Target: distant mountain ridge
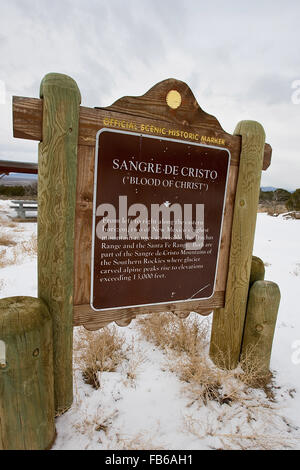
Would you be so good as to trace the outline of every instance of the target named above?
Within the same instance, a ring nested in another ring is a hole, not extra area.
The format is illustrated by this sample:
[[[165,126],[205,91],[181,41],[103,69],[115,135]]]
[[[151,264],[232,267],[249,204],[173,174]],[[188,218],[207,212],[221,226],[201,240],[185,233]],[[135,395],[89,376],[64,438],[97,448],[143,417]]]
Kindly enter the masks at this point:
[[[265,192],[266,191],[274,191],[278,188],[270,186],[268,187],[261,187],[260,190]]]
[[[263,187],[259,188],[262,189],[260,190],[264,192],[271,191],[275,191],[276,189],[280,189],[278,188],[270,186],[268,187]],[[293,190],[292,190],[284,188],[279,188],[282,189],[284,189],[289,192],[292,193],[295,191]]]
[[[14,186],[14,185],[18,186],[29,185],[36,181],[37,181],[37,174],[33,174],[13,173],[8,174],[10,175],[6,175],[0,179],[0,185],[7,186]]]

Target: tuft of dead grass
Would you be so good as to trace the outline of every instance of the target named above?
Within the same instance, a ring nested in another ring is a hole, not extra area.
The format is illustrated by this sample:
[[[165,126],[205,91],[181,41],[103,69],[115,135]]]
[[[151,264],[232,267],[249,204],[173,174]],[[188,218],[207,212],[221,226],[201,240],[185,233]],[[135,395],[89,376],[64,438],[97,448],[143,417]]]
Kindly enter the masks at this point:
[[[146,358],[144,353],[136,344],[135,340],[133,338],[131,343],[126,349],[126,355],[124,363],[123,371],[124,379],[123,381],[124,385],[133,385],[135,382],[140,368],[145,361]]]
[[[10,219],[10,218],[3,216],[0,215],[0,224],[1,228],[7,227],[10,228],[17,228],[18,224]]]
[[[186,384],[185,388],[193,403],[200,400],[206,406],[209,402],[214,401],[221,405],[230,405],[234,403],[244,403],[250,390],[254,388],[261,388],[270,401],[274,399],[271,380],[272,375],[263,371],[262,365],[258,363],[254,348],[243,357],[239,369],[229,371],[226,367],[227,360],[221,354],[218,360],[219,368],[211,361],[208,354],[209,340],[209,324],[205,318],[201,321],[197,318],[184,320],[167,313],[141,317],[137,322],[142,335],[149,341],[167,352],[167,366],[170,371],[176,374],[181,381]]]
[[[259,388],[263,389],[270,400],[274,400],[274,395],[272,389],[272,382],[273,376],[271,372],[265,370],[265,364],[259,360],[256,350],[257,345],[248,345],[246,352],[241,356],[240,360],[240,364],[242,371],[238,376],[239,379],[248,386],[252,388]]]
[[[138,325],[143,336],[160,348],[167,350],[167,365],[169,370],[177,375],[181,381],[187,384],[187,389],[190,395],[196,400],[200,400],[206,405],[210,400],[214,400],[222,404],[233,400],[222,392],[222,382],[223,378],[220,370],[214,367],[207,357],[207,352],[209,341],[209,337],[208,333],[209,327],[207,320],[189,319],[181,319],[168,313],[160,313],[138,319]]]
[[[124,345],[125,341],[124,337],[120,334],[115,326],[109,326],[111,327],[106,327],[99,331],[91,332],[83,329],[75,342],[75,355],[80,368],[82,369],[82,373],[85,383],[89,384],[96,389],[100,388],[100,373],[105,371],[110,372],[115,371],[119,364],[124,360],[125,356]]]
[[[33,256],[37,254],[38,245],[37,242],[37,237],[35,234],[31,234],[33,235],[29,238],[30,239],[25,241],[20,244],[20,249],[22,253],[31,256]]]
[[[113,446],[112,448],[120,450],[165,450],[165,447],[161,443],[158,445],[154,443],[155,438],[155,434],[153,433],[149,435],[149,430],[139,433],[133,436],[124,436],[116,433],[116,442],[113,442]]]
[[[177,375],[186,385],[185,389],[194,402],[200,400],[206,406],[208,402],[213,400],[221,404],[229,404],[234,398],[223,392],[222,382],[223,378],[221,373],[210,365],[204,354],[194,354],[181,357],[177,357],[175,361],[173,357],[169,357],[169,369]]]
[[[137,324],[143,336],[158,347],[162,349],[174,350],[177,353],[195,354],[197,351],[202,350],[208,345],[208,323],[202,320],[201,325],[197,320],[181,319],[169,313],[155,313],[148,316],[141,317],[137,319]]]
[[[115,410],[107,416],[102,409],[98,407],[94,415],[88,416],[87,412],[80,412],[81,418],[77,423],[73,424],[73,426],[80,434],[88,436],[91,441],[94,437],[95,431],[100,433],[102,430],[106,434],[108,433],[113,423],[113,420],[118,416],[118,412],[119,411]],[[98,441],[101,442],[101,439]]]
[[[0,246],[15,246],[16,244],[16,242],[12,239],[12,235],[7,233],[2,233],[4,234],[0,234]]]
[[[190,416],[185,416],[184,425],[184,431],[202,440],[209,437],[213,444],[210,447],[215,450],[274,450],[295,448],[298,440],[290,436],[288,432],[277,429],[279,423],[275,421],[278,416],[275,409],[271,409],[268,414],[263,413],[265,412],[263,405],[256,414],[252,421],[245,422],[242,418],[243,409],[234,410],[231,408],[227,408],[217,421],[212,419],[207,418],[201,421]],[[231,430],[224,433],[224,427],[240,419],[240,424],[230,426]],[[271,431],[276,428],[276,433]]]
[[[0,252],[0,268],[13,265],[18,264],[22,262],[25,256],[36,256],[37,252],[37,236],[33,233],[28,240],[18,243],[17,243],[12,239],[10,234],[6,236],[8,241],[5,246],[11,248],[8,252],[7,249]],[[4,241],[6,237],[3,234],[0,238],[0,247],[5,245],[1,242],[1,237]]]

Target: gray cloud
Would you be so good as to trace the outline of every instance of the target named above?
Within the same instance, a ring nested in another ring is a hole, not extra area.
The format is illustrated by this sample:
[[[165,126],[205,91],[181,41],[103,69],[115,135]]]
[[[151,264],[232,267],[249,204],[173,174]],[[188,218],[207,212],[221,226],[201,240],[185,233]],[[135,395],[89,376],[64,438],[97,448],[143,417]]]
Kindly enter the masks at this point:
[[[234,0],[212,0],[208,3],[201,0],[126,0],[50,0],[11,0],[1,5],[0,29],[0,53],[2,60],[0,79],[5,81],[9,100],[11,95],[38,96],[40,79],[48,72],[69,73],[77,82],[82,92],[83,106],[107,106],[123,95],[141,95],[159,81],[172,76],[187,82],[204,110],[216,116],[227,131],[232,132],[238,120],[250,118],[260,120],[267,130],[268,140],[273,146],[273,160],[271,168],[263,176],[265,185],[299,185],[300,107],[291,103],[291,82],[300,78],[298,52],[300,35],[298,25],[300,6],[298,0],[291,0],[283,6],[282,1],[256,0],[248,4]],[[37,159],[34,143],[12,139],[11,104],[0,105],[0,158]],[[281,161],[288,155],[294,166],[293,174],[283,172]]]
[[[289,103],[291,96],[291,84],[293,77],[285,77],[278,75],[269,75],[267,72],[266,75],[258,78],[252,84],[249,88],[247,95],[248,99],[258,101],[266,105],[273,105],[283,103]]]

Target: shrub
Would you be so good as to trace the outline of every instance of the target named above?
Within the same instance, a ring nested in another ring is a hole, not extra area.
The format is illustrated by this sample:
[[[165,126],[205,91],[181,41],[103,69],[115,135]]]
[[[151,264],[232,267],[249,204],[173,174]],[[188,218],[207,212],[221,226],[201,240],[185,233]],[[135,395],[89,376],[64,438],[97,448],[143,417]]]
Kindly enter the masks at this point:
[[[291,194],[289,200],[288,200],[286,205],[287,205],[288,210],[293,211],[299,211],[300,209],[300,188],[298,188],[295,192]]]
[[[82,370],[83,380],[87,383],[91,385],[96,389],[100,388],[100,377],[99,372],[110,372],[115,371],[117,367],[125,357],[124,346],[125,341],[124,337],[119,334],[115,326],[111,327],[106,327],[99,331],[95,332],[90,332],[86,330],[81,331],[81,333],[75,344],[75,349],[79,365]]]
[[[273,191],[264,191],[260,190],[259,201],[260,203],[267,202],[271,202],[273,199]]]
[[[273,197],[274,201],[275,201],[279,203],[286,203],[289,199],[291,195],[291,193],[285,189],[279,188],[274,191]]]
[[[34,182],[28,185],[24,188],[26,197],[27,196],[37,196],[38,185],[37,181],[34,181]]]
[[[0,195],[9,196],[9,197],[12,196],[12,197],[17,196],[24,196],[25,194],[25,187],[21,186],[8,186],[0,185]]]
[[[200,324],[197,320],[183,320],[170,313],[153,313],[152,315],[140,317],[137,322],[138,325],[142,334],[146,339],[162,349],[170,349],[180,353],[194,354],[195,350],[199,348],[203,349],[207,344],[208,325],[206,321]]]

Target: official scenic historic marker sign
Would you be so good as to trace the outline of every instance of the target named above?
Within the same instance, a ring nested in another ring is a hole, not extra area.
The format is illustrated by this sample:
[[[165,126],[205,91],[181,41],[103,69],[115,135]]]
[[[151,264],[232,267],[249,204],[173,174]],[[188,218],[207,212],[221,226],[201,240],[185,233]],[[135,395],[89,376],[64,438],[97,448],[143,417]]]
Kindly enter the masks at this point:
[[[187,84],[175,79],[167,79],[155,85],[141,97],[125,96],[106,108],[88,108],[80,105],[81,97],[77,83],[67,75],[47,74],[41,82],[40,98],[13,97],[14,137],[39,141],[38,187],[38,295],[48,306],[53,322],[55,408],[58,413],[68,408],[72,402],[72,327],[81,325],[90,330],[96,330],[112,322],[125,327],[138,313],[171,312],[185,318],[191,311],[206,315],[214,311],[210,345],[210,356],[215,363],[232,368],[238,366],[244,335],[249,284],[261,172],[271,164],[271,146],[265,143],[265,131],[257,121],[240,121],[232,134],[225,132],[216,118],[202,110]]]
[[[121,98],[109,107],[92,109],[80,106],[81,96],[76,82],[68,76],[54,73],[45,76],[41,83],[40,99],[17,97],[13,99],[14,137],[40,141],[38,169],[38,291],[41,313],[46,304],[52,319],[53,330],[41,344],[49,356],[49,345],[53,338],[53,374],[49,372],[46,382],[54,383],[55,413],[59,414],[70,407],[73,399],[72,366],[73,326],[81,325],[90,330],[96,330],[112,322],[125,327],[138,313],[171,312],[185,319],[191,311],[206,315],[214,311],[209,354],[214,363],[223,368],[234,368],[254,345],[255,357],[250,363],[261,364],[268,373],[273,335],[280,296],[278,285],[262,281],[261,270],[256,268],[252,255],[262,168],[267,170],[271,159],[271,146],[265,143],[265,131],[257,121],[239,121],[232,135],[224,131],[216,118],[202,110],[189,87],[183,82],[171,78],[159,83],[142,96]],[[268,330],[258,335],[256,325],[267,320]],[[14,297],[9,303],[16,305]]]
[[[95,173],[91,291],[91,307],[96,310],[112,309],[207,299],[214,294],[230,156],[228,149],[191,142],[104,128],[97,135]]]
[[[255,213],[257,204],[251,197],[257,197],[261,166],[255,174],[252,168],[260,165],[256,152],[252,162],[247,159],[255,145],[247,146],[247,137],[238,129],[234,135],[225,132],[216,118],[202,110],[186,83],[173,79],[163,80],[142,96],[121,98],[107,108],[89,108],[80,105],[80,94],[76,83],[68,77],[49,73],[42,82],[41,99],[13,97],[14,136],[39,141],[39,295],[56,308],[58,299],[64,299],[63,312],[72,311],[74,325],[83,325],[89,329],[97,329],[113,321],[124,324],[137,314],[164,311],[169,311],[183,315],[191,311],[205,314],[224,307],[227,290],[230,260],[247,244],[247,260],[237,264],[243,269],[249,265],[250,229],[243,235],[236,214],[236,227],[233,232],[234,212],[247,218],[241,227],[249,226],[248,212]],[[270,165],[271,147],[264,144],[263,170]],[[243,273],[238,277],[246,287],[248,273]],[[61,313],[56,318],[64,318]]]

